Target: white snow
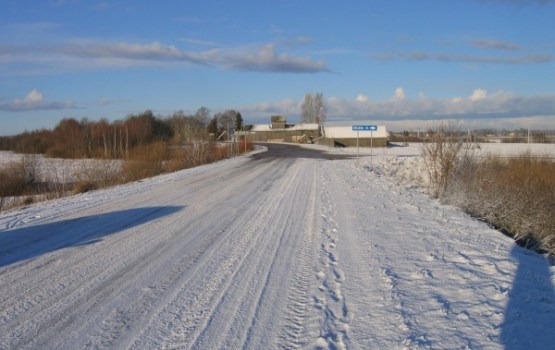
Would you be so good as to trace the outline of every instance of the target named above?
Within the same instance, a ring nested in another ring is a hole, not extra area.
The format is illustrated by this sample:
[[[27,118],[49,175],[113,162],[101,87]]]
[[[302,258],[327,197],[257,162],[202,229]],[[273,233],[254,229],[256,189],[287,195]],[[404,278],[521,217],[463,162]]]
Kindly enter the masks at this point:
[[[23,161],[27,167],[31,167],[36,171],[38,176],[37,180],[41,181],[61,183],[69,183],[83,180],[90,176],[98,175],[102,172],[106,176],[110,175],[114,176],[121,167],[121,160],[76,159],[71,159],[49,158],[42,155],[24,155],[6,151],[0,151],[0,167],[5,166],[10,163]]]
[[[419,148],[415,146],[373,150],[372,165],[367,155],[355,160],[356,149],[331,150],[316,146],[290,147],[268,144],[268,151],[157,177],[148,180],[43,203],[0,214],[0,348],[55,348],[262,349],[285,348],[332,349],[515,349],[548,348],[555,344],[555,316],[554,267],[543,257],[514,245],[512,240],[454,208],[430,199],[417,185]]]

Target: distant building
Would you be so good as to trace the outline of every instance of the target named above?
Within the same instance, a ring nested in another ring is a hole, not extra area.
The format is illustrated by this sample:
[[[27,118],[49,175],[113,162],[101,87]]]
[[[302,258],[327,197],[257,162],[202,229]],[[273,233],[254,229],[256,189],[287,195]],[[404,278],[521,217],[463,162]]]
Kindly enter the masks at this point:
[[[302,143],[313,143],[315,139],[320,138],[320,132],[318,124],[298,124],[294,125],[286,123],[286,118],[283,116],[271,116],[271,124],[261,124],[253,125],[244,132],[235,132],[240,136],[246,136],[249,141],[258,142],[279,142]]]
[[[287,124],[286,117],[275,115],[270,118],[270,124],[259,124],[248,127],[243,132],[236,132],[237,136],[244,137],[253,142],[280,142],[303,143],[315,143],[322,144],[334,147],[357,147],[357,132],[352,130],[352,125],[374,125],[370,122],[334,122],[324,126],[320,126],[316,123],[298,124]],[[378,126],[377,130],[372,132],[368,131],[362,131],[358,132],[358,143],[360,147],[387,147],[387,134],[385,126]]]
[[[281,116],[275,115],[276,116],[271,116],[271,123],[272,129],[285,129],[286,127],[286,118],[285,116]]]
[[[371,122],[365,122],[358,121],[354,122],[350,122],[334,123],[323,127],[323,137],[320,143],[336,147],[357,147],[357,137],[359,147],[386,147],[388,135],[385,126],[377,126],[377,131],[361,131],[357,132],[352,130],[352,125],[375,125]]]

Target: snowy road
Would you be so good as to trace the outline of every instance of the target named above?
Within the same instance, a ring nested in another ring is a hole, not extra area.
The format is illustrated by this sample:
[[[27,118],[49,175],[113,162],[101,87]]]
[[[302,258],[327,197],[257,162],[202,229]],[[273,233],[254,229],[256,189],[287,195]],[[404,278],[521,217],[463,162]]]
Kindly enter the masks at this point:
[[[310,349],[489,348],[527,348],[554,343],[555,305],[553,269],[544,259],[514,246],[510,240],[453,208],[441,206],[417,191],[402,186],[341,152],[326,154],[322,150],[268,144],[268,151],[159,177],[145,181],[46,203],[0,215],[0,349],[154,348],[161,349],[243,349],[306,348]]]

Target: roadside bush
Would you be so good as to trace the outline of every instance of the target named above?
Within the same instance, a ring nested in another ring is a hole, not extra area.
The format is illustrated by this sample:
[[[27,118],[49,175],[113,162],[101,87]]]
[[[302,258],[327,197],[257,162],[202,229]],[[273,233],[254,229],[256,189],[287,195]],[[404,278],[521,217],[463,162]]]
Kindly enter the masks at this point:
[[[491,156],[480,159],[474,158],[451,179],[443,200],[448,203],[456,205],[462,208],[468,213],[493,225],[514,238],[520,244],[535,250],[548,252],[555,255],[555,175],[555,162],[546,158],[536,157],[528,154],[512,159],[508,159],[495,156]]]
[[[551,158],[527,154],[512,158],[491,155],[483,157],[473,154],[471,148],[465,148],[462,143],[448,141],[448,134],[445,129],[435,133],[430,143],[422,145],[422,157],[427,173],[427,184],[432,195],[445,203],[458,206],[471,215],[487,222],[513,238],[520,244],[534,250],[555,254],[555,163]]]
[[[135,181],[154,176],[165,172],[164,163],[170,160],[170,150],[166,142],[156,142],[151,144],[135,147],[130,153],[129,159],[125,161],[122,167],[122,182]]]
[[[182,165],[181,169],[189,168],[210,163],[227,158],[231,156],[229,145],[207,142],[199,142],[190,145],[187,147],[180,150],[179,155],[177,159]]]
[[[7,164],[3,169],[0,169],[0,196],[12,196],[21,193],[25,190],[26,186],[26,177],[25,170],[22,163],[14,163]]]
[[[186,169],[228,158],[235,153],[230,144],[221,144],[201,141],[187,144],[183,146],[176,146],[164,141],[160,141],[135,147],[130,150],[126,160],[94,160],[76,163],[69,161],[57,162],[42,164],[39,155],[23,155],[20,162],[14,162],[0,170],[0,210],[10,207],[38,200],[57,198],[71,194],[82,193],[105,187],[127,182],[135,181],[165,173]],[[235,145],[239,151],[252,149],[252,145],[240,143]]]
[[[80,181],[76,183],[73,186],[72,192],[75,194],[83,193],[91,191],[96,189],[99,188],[98,184],[97,182],[89,181]]]
[[[453,173],[459,165],[459,156],[463,144],[449,139],[447,129],[442,127],[432,135],[430,142],[422,144],[422,156],[428,176],[428,184],[434,197],[441,198]]]
[[[88,187],[87,191],[88,191],[98,188],[111,186],[119,183],[122,176],[122,161],[116,160],[95,160],[97,161],[83,162],[80,169],[74,174],[75,178],[74,193],[76,190],[75,186],[79,186],[84,188]]]
[[[248,152],[253,150],[254,148],[254,147],[253,143],[248,141],[243,140],[239,140],[241,141],[238,141],[237,147],[239,151],[240,154]]]
[[[20,195],[26,192],[28,188],[27,183],[25,168],[23,162],[14,162],[8,164],[0,170],[0,211],[5,208],[8,198]]]

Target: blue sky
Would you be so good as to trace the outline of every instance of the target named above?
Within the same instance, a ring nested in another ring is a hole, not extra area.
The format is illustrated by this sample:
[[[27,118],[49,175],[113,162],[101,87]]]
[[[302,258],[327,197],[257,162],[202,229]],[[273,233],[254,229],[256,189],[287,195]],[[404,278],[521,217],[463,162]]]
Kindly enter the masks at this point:
[[[330,121],[373,120],[394,129],[425,127],[439,120],[453,120],[470,127],[526,127],[555,130],[555,0],[459,0],[309,1],[292,0],[274,1],[169,1],[1,0],[0,5],[0,136],[44,127],[51,128],[64,117],[116,120],[151,108],[156,114],[167,115],[179,110],[192,113],[204,105],[213,113],[229,109],[239,110],[247,123],[267,123],[271,114],[283,114],[292,122],[297,122],[303,97],[306,92],[323,92]]]

